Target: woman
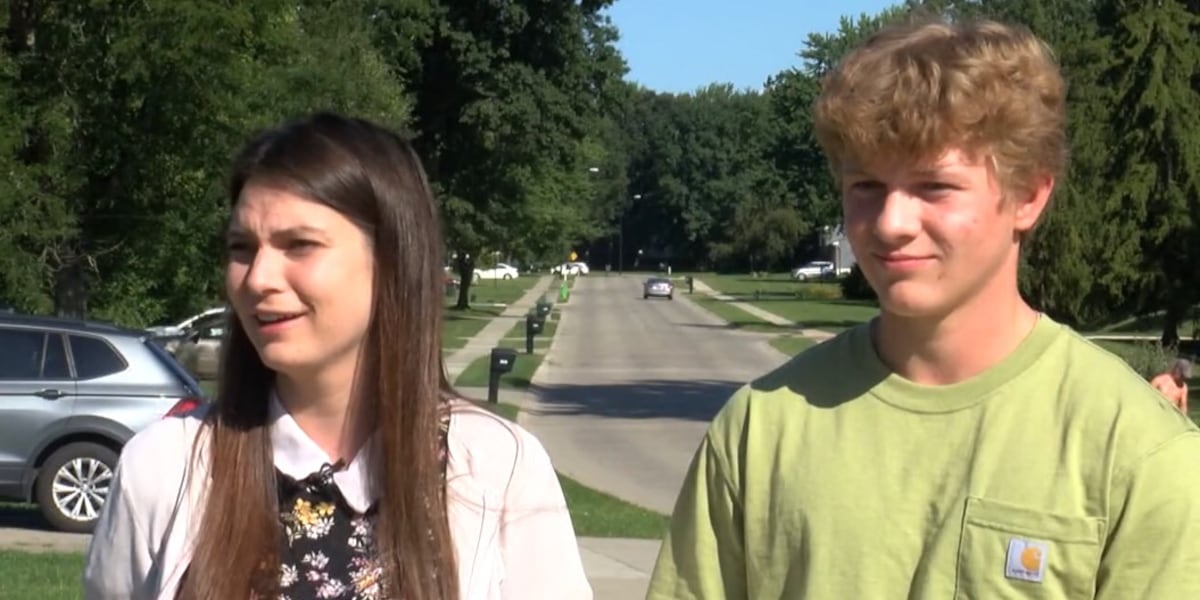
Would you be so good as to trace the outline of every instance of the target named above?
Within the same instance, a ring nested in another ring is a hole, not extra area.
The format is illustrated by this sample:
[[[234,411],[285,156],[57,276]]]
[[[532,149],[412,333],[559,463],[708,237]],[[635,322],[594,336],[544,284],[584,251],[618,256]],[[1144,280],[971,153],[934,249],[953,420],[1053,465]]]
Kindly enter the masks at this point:
[[[442,368],[440,342],[442,257],[439,219],[419,160],[405,141],[373,124],[328,113],[266,133],[250,143],[233,165],[226,290],[235,318],[225,347],[216,402],[198,414],[160,422],[139,433],[125,448],[110,495],[90,546],[85,574],[85,598],[171,598],[219,600],[246,598],[562,599],[591,598],[562,492],[546,452],[528,432],[453,397]]]

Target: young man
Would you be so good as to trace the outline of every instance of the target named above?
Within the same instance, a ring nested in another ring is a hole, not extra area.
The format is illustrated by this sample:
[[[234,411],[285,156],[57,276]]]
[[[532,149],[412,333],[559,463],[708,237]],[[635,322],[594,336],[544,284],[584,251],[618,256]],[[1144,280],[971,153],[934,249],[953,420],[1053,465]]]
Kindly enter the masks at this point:
[[[1037,224],[1065,163],[1064,84],[1049,49],[1024,29],[989,22],[953,25],[936,22],[888,28],[854,51],[825,79],[813,123],[841,186],[846,231],[863,272],[879,297],[881,313],[875,320],[813,348],[738,392],[713,421],[690,468],[650,585],[649,599],[716,599],[1200,598],[1200,431],[1121,361],[1027,305],[1017,290],[1020,243]]]
[[[1184,414],[1188,415],[1188,390],[1187,381],[1191,376],[1191,362],[1186,359],[1178,359],[1172,365],[1171,369],[1152,378],[1150,384]]]

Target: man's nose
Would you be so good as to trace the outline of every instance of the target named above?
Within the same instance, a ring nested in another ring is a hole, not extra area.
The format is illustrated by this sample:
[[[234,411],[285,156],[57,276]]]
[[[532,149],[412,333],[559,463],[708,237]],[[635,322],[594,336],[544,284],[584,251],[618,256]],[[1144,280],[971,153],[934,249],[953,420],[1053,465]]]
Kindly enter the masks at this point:
[[[901,190],[889,190],[882,199],[874,223],[876,237],[886,245],[898,247],[916,237],[920,232],[922,226],[921,221],[921,200]]]

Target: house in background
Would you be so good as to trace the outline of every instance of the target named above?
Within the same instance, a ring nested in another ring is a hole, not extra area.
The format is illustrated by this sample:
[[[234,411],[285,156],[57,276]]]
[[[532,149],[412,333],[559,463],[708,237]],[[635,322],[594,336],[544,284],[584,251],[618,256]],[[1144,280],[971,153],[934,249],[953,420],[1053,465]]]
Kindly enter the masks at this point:
[[[820,236],[820,260],[826,260],[834,263],[835,273],[846,273],[856,264],[856,259],[844,232],[842,224],[832,226],[827,225],[822,228]]]

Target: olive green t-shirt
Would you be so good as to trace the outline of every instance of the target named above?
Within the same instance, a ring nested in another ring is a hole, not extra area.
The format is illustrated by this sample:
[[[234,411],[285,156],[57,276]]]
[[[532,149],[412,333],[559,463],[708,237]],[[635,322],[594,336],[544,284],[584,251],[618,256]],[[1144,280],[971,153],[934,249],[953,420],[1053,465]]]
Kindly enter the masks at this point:
[[[686,478],[650,586],[650,599],[1052,599],[1104,598],[1114,600],[1200,598],[1200,431],[1119,359],[1044,316],[1017,350],[995,367],[969,380],[949,386],[921,386],[888,371],[872,348],[868,326],[858,327],[811,349],[737,393],[711,424]]]

